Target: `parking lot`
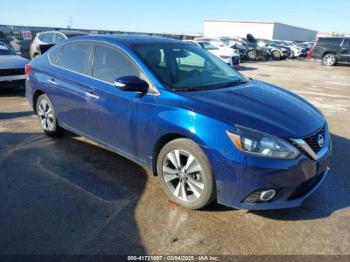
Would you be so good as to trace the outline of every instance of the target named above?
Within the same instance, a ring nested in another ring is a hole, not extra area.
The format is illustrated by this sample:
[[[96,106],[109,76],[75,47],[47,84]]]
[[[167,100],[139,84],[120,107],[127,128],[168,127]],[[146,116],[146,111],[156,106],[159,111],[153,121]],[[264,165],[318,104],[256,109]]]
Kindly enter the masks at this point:
[[[267,211],[254,211],[236,210],[215,204],[201,211],[191,211],[168,203],[165,195],[158,184],[158,180],[141,167],[83,138],[67,132],[62,138],[49,138],[44,135],[24,96],[24,90],[0,90],[0,207],[0,254],[125,254],[129,255],[144,254],[207,254],[214,255],[237,254],[282,254],[286,255],[303,254],[350,254],[350,115],[350,66],[327,67],[312,61],[288,60],[272,62],[243,63],[238,68],[244,75],[269,82],[286,88],[306,98],[323,112],[329,122],[333,140],[333,153],[330,164],[331,170],[330,174],[316,192],[308,198],[302,207],[295,209]]]

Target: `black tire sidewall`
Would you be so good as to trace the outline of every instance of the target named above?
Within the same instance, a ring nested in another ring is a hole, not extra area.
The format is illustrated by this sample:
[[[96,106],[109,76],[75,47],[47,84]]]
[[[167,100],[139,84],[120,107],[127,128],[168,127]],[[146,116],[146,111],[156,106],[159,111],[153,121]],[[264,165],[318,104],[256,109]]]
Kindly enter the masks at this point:
[[[215,183],[210,164],[205,154],[201,148],[195,143],[189,139],[184,139],[180,138],[172,141],[165,145],[159,154],[157,160],[157,172],[160,183],[162,188],[170,199],[182,206],[186,208],[193,209],[200,209],[206,206],[212,202],[215,198],[216,194],[216,190]],[[163,162],[167,154],[174,150],[183,150],[188,152],[192,154],[198,161],[202,168],[203,172],[203,177],[205,188],[200,198],[196,200],[190,202],[186,202],[179,199],[173,195],[173,194],[168,188],[164,179],[162,170]]]

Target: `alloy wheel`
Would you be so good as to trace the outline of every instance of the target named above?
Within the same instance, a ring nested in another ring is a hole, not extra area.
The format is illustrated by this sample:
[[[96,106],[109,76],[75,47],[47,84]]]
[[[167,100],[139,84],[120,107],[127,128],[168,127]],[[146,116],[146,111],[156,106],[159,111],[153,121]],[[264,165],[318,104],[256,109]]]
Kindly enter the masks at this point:
[[[42,99],[39,104],[38,111],[39,118],[43,129],[46,131],[54,131],[55,126],[54,125],[54,118],[53,111],[49,103],[46,99]]]
[[[201,197],[204,190],[205,185],[204,181],[203,170],[197,159],[193,155],[186,151],[182,150],[173,150],[168,153],[164,159],[162,168],[163,170],[163,175],[166,185],[172,194],[177,198],[183,201],[187,202],[194,201]]]
[[[329,65],[334,65],[335,61],[335,57],[332,55],[326,55],[323,60],[324,62],[324,64],[331,66]]]

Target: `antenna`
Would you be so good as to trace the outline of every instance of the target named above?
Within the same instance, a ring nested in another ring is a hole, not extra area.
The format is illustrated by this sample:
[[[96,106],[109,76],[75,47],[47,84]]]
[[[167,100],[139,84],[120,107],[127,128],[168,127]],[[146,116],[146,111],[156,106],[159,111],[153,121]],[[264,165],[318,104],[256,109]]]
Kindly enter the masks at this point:
[[[69,16],[68,19],[68,23],[67,28],[70,29],[72,28],[72,16]]]

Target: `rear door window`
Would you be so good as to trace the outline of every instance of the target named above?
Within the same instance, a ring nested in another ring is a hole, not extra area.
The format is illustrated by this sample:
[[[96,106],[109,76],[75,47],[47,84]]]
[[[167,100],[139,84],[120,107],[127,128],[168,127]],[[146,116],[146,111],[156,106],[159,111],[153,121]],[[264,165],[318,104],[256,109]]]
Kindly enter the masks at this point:
[[[91,60],[93,45],[89,43],[75,43],[73,44],[68,44],[63,47],[62,53],[59,60],[59,66],[64,68],[78,73],[87,75],[91,75]]]
[[[105,46],[97,45],[95,51],[92,73],[93,77],[98,79],[109,83],[113,83],[117,78],[124,76],[136,76],[140,77],[141,72],[137,67],[126,55],[119,51],[113,48]]]

